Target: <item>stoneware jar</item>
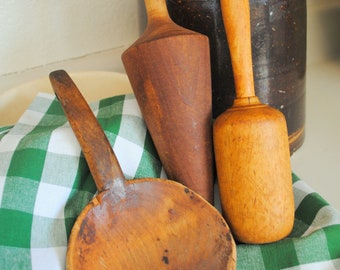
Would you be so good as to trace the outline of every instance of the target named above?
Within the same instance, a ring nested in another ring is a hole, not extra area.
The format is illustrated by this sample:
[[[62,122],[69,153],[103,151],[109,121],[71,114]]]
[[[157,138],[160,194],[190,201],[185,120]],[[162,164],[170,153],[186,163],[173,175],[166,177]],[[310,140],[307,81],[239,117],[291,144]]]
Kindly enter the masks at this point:
[[[306,64],[306,0],[287,0],[283,1],[265,0],[250,0],[252,41],[252,53],[254,73],[255,92],[262,102],[270,105],[282,111],[287,121],[291,154],[302,145],[304,138],[305,114],[305,86]],[[171,17],[176,23],[186,28],[199,32],[208,36],[210,42],[213,112],[214,119],[232,105],[235,95],[233,76],[230,58],[225,31],[223,24],[219,0],[167,0],[168,9]]]

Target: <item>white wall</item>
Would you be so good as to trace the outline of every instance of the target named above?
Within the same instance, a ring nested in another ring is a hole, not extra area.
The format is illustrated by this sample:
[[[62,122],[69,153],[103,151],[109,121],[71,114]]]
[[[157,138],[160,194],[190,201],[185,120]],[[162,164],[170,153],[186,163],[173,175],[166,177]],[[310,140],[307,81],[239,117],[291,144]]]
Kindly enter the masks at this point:
[[[316,64],[326,60],[340,60],[340,27],[339,29],[340,21],[340,0],[307,0],[307,65]]]
[[[90,60],[86,67],[81,64],[74,66],[70,64],[64,64],[71,69],[109,69],[123,71],[119,56],[109,64],[109,59],[105,59],[105,52],[116,51],[118,54],[138,37],[145,25],[145,14],[143,1],[139,0],[31,0],[0,0],[0,93],[13,84],[32,79],[37,76],[35,71],[39,68],[64,61],[77,60],[91,56],[96,63],[91,67]],[[98,57],[102,59],[103,64],[98,64]]]
[[[145,13],[143,0],[0,0],[0,93],[16,85],[45,76],[53,69],[63,68],[69,71],[98,70],[106,70],[124,72],[120,57],[121,53],[134,41],[136,40],[145,26]],[[339,25],[340,9],[340,0],[307,0],[307,61],[308,65],[339,57],[340,51],[339,45],[340,41]]]

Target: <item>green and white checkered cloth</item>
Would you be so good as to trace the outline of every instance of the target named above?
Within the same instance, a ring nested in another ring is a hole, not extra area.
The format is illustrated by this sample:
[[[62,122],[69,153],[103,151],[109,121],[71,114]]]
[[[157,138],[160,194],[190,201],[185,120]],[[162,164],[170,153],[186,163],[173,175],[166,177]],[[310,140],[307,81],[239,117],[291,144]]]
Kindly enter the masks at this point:
[[[64,269],[68,237],[76,218],[95,193],[96,188],[78,143],[68,123],[60,105],[52,94],[40,93],[15,125],[0,128],[0,269]],[[340,269],[340,214],[305,183],[293,174],[296,215],[294,229],[289,237],[279,242],[265,245],[238,245],[237,269]],[[110,98],[91,103],[91,107],[104,130],[116,154],[126,178],[155,177],[166,177],[149,134],[146,128],[134,96],[130,94]]]

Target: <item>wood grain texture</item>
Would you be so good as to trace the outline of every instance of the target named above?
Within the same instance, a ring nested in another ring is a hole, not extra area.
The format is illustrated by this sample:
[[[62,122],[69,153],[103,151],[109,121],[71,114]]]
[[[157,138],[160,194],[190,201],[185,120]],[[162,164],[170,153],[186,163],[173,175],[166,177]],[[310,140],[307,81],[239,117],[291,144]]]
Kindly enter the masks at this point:
[[[168,177],[180,182],[200,194],[209,202],[213,203],[214,166],[212,136],[212,105],[209,46],[208,37],[178,26],[172,22],[167,12],[165,0],[158,0],[154,1],[145,1],[148,15],[148,24],[146,30],[138,40],[122,54],[122,59],[133,90],[149,131]]]
[[[250,39],[250,27],[249,4],[247,0],[234,1],[230,0],[221,0],[222,12],[232,61],[236,91],[236,98],[232,107],[218,117],[214,124],[214,145],[218,179],[223,213],[231,228],[235,238],[242,242],[249,243],[267,243],[277,241],[287,236],[292,229],[294,220],[294,204],[291,174],[288,136],[285,118],[281,112],[266,105],[260,103],[259,99],[255,96],[252,67]]]

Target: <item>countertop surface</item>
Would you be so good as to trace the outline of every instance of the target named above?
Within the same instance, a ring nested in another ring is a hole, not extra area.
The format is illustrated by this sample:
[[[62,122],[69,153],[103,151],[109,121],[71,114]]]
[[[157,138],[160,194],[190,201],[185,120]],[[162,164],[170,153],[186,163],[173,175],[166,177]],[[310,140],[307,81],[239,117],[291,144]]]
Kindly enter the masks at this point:
[[[339,192],[340,174],[340,116],[338,111],[340,98],[340,62],[334,62],[329,61],[311,65],[307,67],[306,102],[306,135],[304,143],[292,156],[291,161],[293,171],[328,201],[332,205],[340,211],[340,196]]]

